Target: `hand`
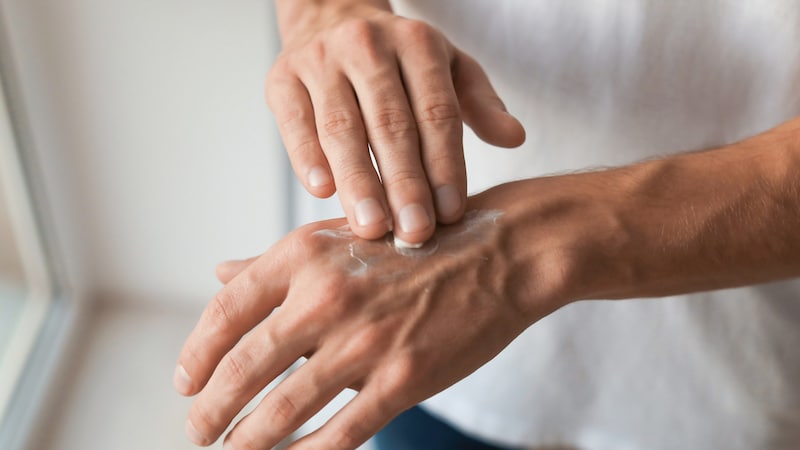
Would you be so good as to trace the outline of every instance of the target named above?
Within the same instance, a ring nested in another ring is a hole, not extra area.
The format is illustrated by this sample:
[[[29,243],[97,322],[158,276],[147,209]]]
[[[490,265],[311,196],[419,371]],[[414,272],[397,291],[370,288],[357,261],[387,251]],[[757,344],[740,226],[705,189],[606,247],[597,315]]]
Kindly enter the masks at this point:
[[[266,81],[266,98],[275,116],[296,175],[311,194],[327,198],[337,190],[350,226],[355,234],[366,239],[377,239],[393,229],[399,240],[418,245],[432,236],[437,221],[448,225],[461,219],[466,207],[466,174],[462,146],[462,120],[472,127],[481,138],[494,145],[513,147],[524,142],[524,131],[518,121],[508,114],[481,67],[471,58],[454,47],[439,31],[421,22],[393,15],[384,1],[352,1],[306,2],[277,2],[284,47]],[[379,170],[377,174],[371,161],[370,148]]]
[[[463,223],[440,228],[421,250],[396,249],[388,239],[367,242],[352,235],[343,219],[315,223],[296,230],[259,258],[222,265],[217,274],[226,285],[212,301],[184,346],[176,373],[176,387],[183,395],[199,394],[191,408],[187,432],[198,445],[211,445],[223,432],[238,412],[260,391],[300,357],[307,356],[309,360],[271,391],[253,412],[236,425],[225,441],[234,449],[268,449],[285,438],[348,386],[361,392],[322,428],[295,443],[291,448],[329,449],[354,448],[364,442],[397,414],[449,386],[487,362],[536,319],[557,307],[553,302],[532,314],[513,300],[519,296],[516,270],[508,252],[508,226],[500,212],[487,210],[468,213]]]
[[[800,221],[797,173],[800,169],[799,118],[762,135],[728,147],[649,161],[623,168],[534,179],[502,185],[469,199],[469,215],[460,224],[439,228],[431,241],[419,250],[398,250],[388,241],[365,241],[348,234],[342,219],[312,224],[298,229],[260,257],[219,267],[219,277],[226,285],[214,298],[183,348],[175,376],[176,389],[186,395],[199,394],[190,411],[187,430],[195,442],[210,446],[247,402],[302,355],[309,359],[266,396],[254,412],[237,424],[226,440],[234,448],[267,449],[288,435],[347,386],[359,389],[359,394],[323,427],[294,444],[293,448],[355,448],[398,413],[458,381],[492,358],[525,328],[569,302],[595,298],[635,298],[663,296],[753,284],[800,276]]]

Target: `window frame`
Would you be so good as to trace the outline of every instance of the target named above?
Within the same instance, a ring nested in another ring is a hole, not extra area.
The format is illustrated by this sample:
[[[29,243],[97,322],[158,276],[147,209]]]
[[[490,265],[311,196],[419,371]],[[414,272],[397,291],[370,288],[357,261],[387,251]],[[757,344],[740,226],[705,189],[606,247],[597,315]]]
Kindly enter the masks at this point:
[[[4,195],[13,237],[15,241],[24,275],[25,297],[21,312],[9,337],[9,343],[0,358],[0,421],[6,416],[9,404],[29,356],[33,348],[53,299],[52,290],[52,283],[31,207],[31,198],[24,181],[17,143],[15,139],[1,72],[0,75],[0,195]]]
[[[23,258],[28,294],[28,303],[19,321],[16,334],[9,349],[16,353],[12,375],[8,376],[5,399],[0,408],[0,449],[9,450],[35,448],[37,440],[43,437],[37,430],[45,428],[50,418],[49,407],[57,401],[58,375],[68,368],[68,358],[78,342],[79,332],[85,322],[87,307],[84,297],[71,290],[68,277],[57,252],[55,225],[49,218],[43,180],[36,169],[40,167],[37,160],[21,87],[16,76],[12,37],[8,32],[5,1],[0,0],[0,147],[0,158],[4,184],[11,185],[14,206],[8,207],[15,210],[12,226],[16,235],[19,251]]]

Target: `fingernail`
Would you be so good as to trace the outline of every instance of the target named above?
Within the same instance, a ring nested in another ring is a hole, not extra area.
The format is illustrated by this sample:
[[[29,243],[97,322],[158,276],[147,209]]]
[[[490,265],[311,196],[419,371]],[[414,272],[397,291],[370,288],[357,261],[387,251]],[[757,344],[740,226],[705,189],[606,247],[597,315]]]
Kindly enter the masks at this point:
[[[314,166],[309,172],[307,177],[309,186],[314,188],[323,186],[327,185],[332,181],[329,173],[321,166]]]
[[[173,383],[176,390],[180,393],[184,395],[189,395],[191,391],[192,387],[192,381],[190,377],[182,365],[178,364],[175,370],[173,378]]]
[[[438,188],[435,193],[437,206],[439,214],[444,217],[451,217],[458,213],[461,208],[462,200],[460,191],[453,185],[445,185]]]
[[[414,203],[416,204],[405,205],[400,211],[398,215],[399,226],[402,231],[406,233],[413,233],[425,230],[431,223],[430,219],[426,210],[422,205]]]
[[[186,420],[185,432],[190,441],[197,445],[202,446],[207,445],[207,439],[198,432],[193,425],[190,420]]]
[[[374,199],[370,198],[359,201],[354,208],[356,222],[359,226],[366,227],[386,220],[386,215],[380,203]]]

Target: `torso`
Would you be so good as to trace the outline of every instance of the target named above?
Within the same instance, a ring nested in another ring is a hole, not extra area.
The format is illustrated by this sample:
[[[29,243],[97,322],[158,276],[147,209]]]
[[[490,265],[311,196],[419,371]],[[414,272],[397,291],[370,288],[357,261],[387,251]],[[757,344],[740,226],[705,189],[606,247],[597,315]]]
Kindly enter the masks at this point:
[[[800,113],[800,4],[794,0],[683,0],[656,2],[643,0],[565,1],[529,0],[406,0],[392,2],[399,13],[423,19],[442,29],[456,44],[483,64],[511,112],[523,120],[529,139],[520,150],[491,149],[470,134],[465,139],[471,191],[515,179],[591,167],[617,165],[661,155],[722,145],[758,133]],[[497,358],[464,381],[426,403],[428,410],[483,438],[535,448],[557,445],[586,449],[763,448],[800,448],[800,306],[800,284],[788,283],[657,300],[577,303],[535,324]]]

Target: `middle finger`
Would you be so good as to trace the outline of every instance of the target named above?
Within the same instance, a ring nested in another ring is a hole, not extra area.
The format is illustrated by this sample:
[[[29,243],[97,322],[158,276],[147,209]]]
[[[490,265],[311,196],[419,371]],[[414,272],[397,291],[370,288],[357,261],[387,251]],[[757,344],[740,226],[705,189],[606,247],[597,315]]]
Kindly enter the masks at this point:
[[[357,93],[371,148],[379,168],[383,185],[394,217],[396,237],[409,244],[421,244],[431,236],[435,227],[435,215],[430,188],[420,155],[420,138],[417,127],[400,74],[400,69],[394,61],[372,69],[360,68],[352,71],[351,80]]]
[[[383,189],[371,161],[363,120],[352,86],[342,73],[321,71],[304,74],[303,80],[308,89],[313,104],[320,144],[332,170],[337,190],[351,228],[355,234],[366,239],[379,238],[392,229],[392,223]]]

